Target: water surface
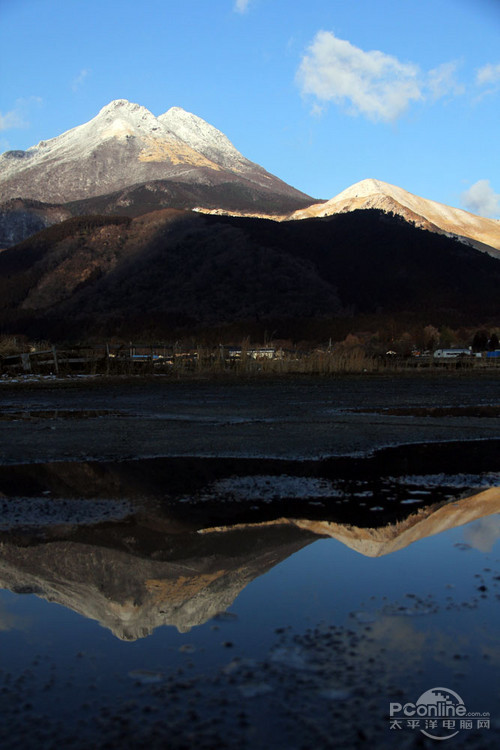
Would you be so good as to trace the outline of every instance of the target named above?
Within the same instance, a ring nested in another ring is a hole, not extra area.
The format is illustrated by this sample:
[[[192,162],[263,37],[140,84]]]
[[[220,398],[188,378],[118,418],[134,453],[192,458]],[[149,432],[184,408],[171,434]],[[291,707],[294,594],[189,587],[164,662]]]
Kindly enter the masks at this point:
[[[4,507],[0,575],[0,688],[4,747],[123,746],[175,747],[328,747],[339,735],[346,747],[403,747],[431,741],[416,728],[389,729],[389,702],[414,702],[431,687],[447,687],[460,695],[469,710],[490,715],[490,728],[461,729],[449,742],[454,746],[493,747],[498,738],[500,647],[497,624],[500,599],[500,496],[494,447],[483,441],[454,475],[447,464],[450,446],[427,453],[423,448],[408,449],[403,462],[400,449],[362,460],[313,463],[191,462],[190,480],[176,481],[173,460],[73,466],[59,465],[4,467],[0,473]],[[48,525],[43,504],[52,503],[52,521]],[[12,493],[13,486],[23,487],[23,496]],[[165,473],[173,478],[170,486],[164,484]],[[149,485],[137,480],[149,473]],[[177,473],[186,475],[182,460]],[[160,499],[157,481],[165,489]]]

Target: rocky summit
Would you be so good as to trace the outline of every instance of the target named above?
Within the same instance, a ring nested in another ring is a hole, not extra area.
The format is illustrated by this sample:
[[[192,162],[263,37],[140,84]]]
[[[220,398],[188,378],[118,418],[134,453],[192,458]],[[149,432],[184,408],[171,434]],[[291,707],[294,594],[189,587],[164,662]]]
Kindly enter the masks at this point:
[[[157,118],[145,107],[120,98],[108,104],[90,121],[23,151],[8,151],[0,156],[0,203],[16,198],[36,200],[46,203],[65,203],[93,198],[144,184],[151,191],[157,189],[157,181],[185,188],[196,187],[195,198],[203,206],[207,195],[209,208],[214,205],[208,194],[215,187],[217,195],[216,207],[286,213],[311,203],[311,198],[283,182],[243,156],[222,132],[195,115],[175,106]],[[169,195],[168,205],[176,205],[175,195]],[[224,201],[224,194],[232,194],[232,200]]]

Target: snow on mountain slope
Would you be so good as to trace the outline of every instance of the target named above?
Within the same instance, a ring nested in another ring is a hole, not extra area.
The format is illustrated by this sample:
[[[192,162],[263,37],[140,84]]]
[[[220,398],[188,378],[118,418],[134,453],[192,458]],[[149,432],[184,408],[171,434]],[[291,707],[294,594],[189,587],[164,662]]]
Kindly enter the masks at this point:
[[[24,152],[7,152],[2,155],[2,176],[20,171],[27,163],[31,166],[36,162],[48,162],[53,159],[83,157],[106,142],[114,140],[125,144],[130,139],[137,139],[142,149],[139,153],[139,161],[180,161],[180,156],[184,162],[217,169],[219,167],[211,159],[196,153],[197,142],[203,142],[204,125],[206,131],[215,130],[201,119],[180,110],[186,119],[191,118],[197,121],[199,134],[192,144],[189,140],[190,132],[188,128],[179,128],[183,133],[176,132],[175,118],[164,119],[168,113],[157,118],[146,108],[123,99],[113,101],[102,109],[93,119],[54,138],[43,141]],[[232,147],[235,153],[244,161],[243,157]],[[217,156],[216,149],[212,149],[212,154]]]
[[[417,196],[399,187],[374,179],[367,179],[353,185],[340,193],[326,203],[318,204],[294,212],[290,218],[297,219],[320,217],[362,209],[374,208],[398,215],[422,228],[462,239],[479,249],[488,252],[496,257],[500,257],[500,221],[484,218],[456,208]]]
[[[8,151],[0,156],[0,202],[19,197],[47,202],[64,202],[89,198],[117,191],[128,187],[158,180],[173,180],[210,186],[238,181],[244,182],[250,191],[254,185],[277,194],[285,195],[300,205],[306,203],[306,196],[267,172],[260,166],[246,159],[231,143],[224,134],[198,117],[175,106],[157,118],[145,107],[120,99],[107,104],[93,119],[54,138],[43,141],[25,151]]]
[[[177,107],[173,107],[158,117],[158,121],[168,130],[187,143],[199,153],[218,164],[237,171],[242,168],[251,164],[234,146],[223,133],[197,116]]]

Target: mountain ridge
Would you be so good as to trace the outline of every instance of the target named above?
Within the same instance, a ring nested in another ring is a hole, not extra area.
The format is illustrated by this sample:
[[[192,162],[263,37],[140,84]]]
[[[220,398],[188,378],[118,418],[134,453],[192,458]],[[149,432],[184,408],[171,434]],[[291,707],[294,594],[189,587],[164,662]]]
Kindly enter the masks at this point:
[[[8,151],[0,156],[0,202],[20,198],[56,203],[87,199],[155,180],[177,180],[184,183],[210,186],[234,182],[244,184],[250,194],[256,188],[271,198],[283,197],[285,211],[310,203],[311,198],[285,183],[242,155],[222,132],[200,118],[177,107],[171,108],[158,118],[141,105],[118,99],[103,107],[94,118],[51,139],[44,140],[24,151]]]
[[[326,202],[314,204],[306,208],[295,211],[289,218],[297,220],[308,218],[322,218],[336,214],[362,209],[374,208],[398,215],[421,228],[454,237],[496,257],[500,257],[500,221],[489,219],[434,201],[413,194],[400,187],[372,178],[368,178],[350,186]]]
[[[376,209],[339,214],[321,219],[279,222],[266,219],[212,215],[164,208],[133,219],[126,216],[79,216],[43,231],[0,254],[0,322],[5,330],[35,336],[69,339],[112,335],[170,337],[230,324],[280,331],[280,338],[294,338],[306,329],[315,337],[335,319],[350,319],[358,315],[409,315],[425,324],[472,325],[498,317],[499,260],[450,238],[414,227],[403,219]]]
[[[280,221],[325,217],[357,210],[376,209],[399,216],[414,226],[451,237],[500,259],[500,221],[485,218],[415,195],[400,187],[372,178],[355,183],[327,201],[317,201],[292,187],[242,155],[225,134],[196,115],[174,106],[157,117],[144,106],[117,98],[104,106],[93,119],[23,151],[8,151],[0,156],[0,248],[8,247],[24,239],[35,231],[69,216],[95,214],[119,214],[133,217],[163,208],[189,209],[212,214],[272,218]],[[19,205],[23,201],[39,201],[52,207],[47,208]]]

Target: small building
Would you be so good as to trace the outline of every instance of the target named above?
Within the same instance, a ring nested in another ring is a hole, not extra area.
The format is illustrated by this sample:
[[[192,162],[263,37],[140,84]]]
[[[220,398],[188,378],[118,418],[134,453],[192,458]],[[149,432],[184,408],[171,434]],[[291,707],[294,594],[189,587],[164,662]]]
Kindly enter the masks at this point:
[[[457,359],[459,358],[472,357],[481,358],[481,352],[473,352],[471,348],[450,348],[448,349],[439,349],[435,350],[433,355],[434,359],[443,360]]]
[[[264,347],[262,348],[253,348],[245,350],[246,352],[246,356],[255,359],[269,359],[282,358],[282,350],[277,350],[273,347]],[[240,359],[242,355],[243,351],[241,348],[229,348],[229,359]]]

